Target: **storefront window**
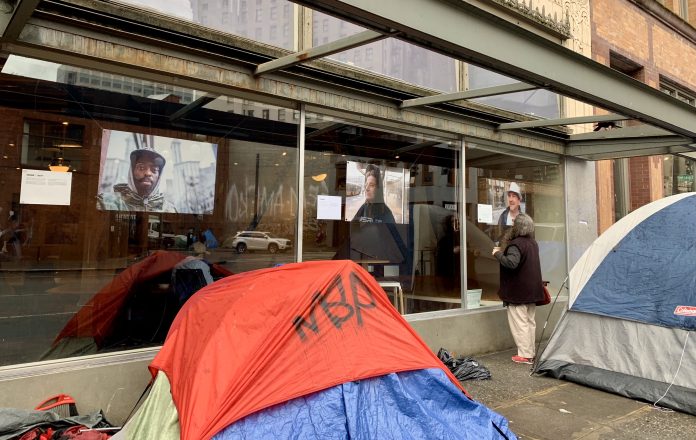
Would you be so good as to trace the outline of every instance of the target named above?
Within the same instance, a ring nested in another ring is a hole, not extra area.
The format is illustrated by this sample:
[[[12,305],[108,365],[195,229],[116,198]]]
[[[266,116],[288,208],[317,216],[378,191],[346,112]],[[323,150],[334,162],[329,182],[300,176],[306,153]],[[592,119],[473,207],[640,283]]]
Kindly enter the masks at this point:
[[[138,80],[140,91],[91,84],[94,77],[106,78],[108,74],[11,56],[0,75],[0,111],[3,121],[0,136],[0,247],[0,365],[160,345],[178,309],[196,291],[216,279],[237,273],[295,261],[297,209],[297,111],[226,96],[208,96],[201,92]],[[121,82],[137,83],[131,79],[118,77]]]
[[[663,156],[664,195],[667,196],[680,193],[691,192],[695,190],[694,179],[694,172],[696,169],[696,160],[689,157],[677,156],[668,156]]]
[[[503,235],[509,229],[510,209],[525,213],[533,218],[535,225],[535,238],[539,246],[543,279],[550,282],[549,289],[555,292],[559,290],[566,276],[566,246],[563,197],[563,179],[560,165],[540,162],[531,159],[509,156],[467,145],[465,187],[466,207],[467,287],[469,292],[481,295],[481,304],[489,306],[501,304],[497,295],[499,284],[499,262],[491,255],[493,246],[503,240]],[[510,192],[514,193],[520,197],[507,197]]]
[[[411,83],[416,85],[446,92],[456,91],[457,85],[457,78],[455,64],[455,60],[426,49],[392,38],[365,45],[332,55],[331,59]],[[312,30],[313,46],[325,44],[366,30],[353,24],[313,10],[313,25]]]
[[[397,133],[323,116],[307,115],[304,186],[305,194],[302,260],[349,259],[360,264],[378,280],[389,294],[399,296],[394,284],[398,284],[405,296],[403,314],[462,307],[458,255],[458,190],[457,180],[459,151],[456,142],[414,134]]]

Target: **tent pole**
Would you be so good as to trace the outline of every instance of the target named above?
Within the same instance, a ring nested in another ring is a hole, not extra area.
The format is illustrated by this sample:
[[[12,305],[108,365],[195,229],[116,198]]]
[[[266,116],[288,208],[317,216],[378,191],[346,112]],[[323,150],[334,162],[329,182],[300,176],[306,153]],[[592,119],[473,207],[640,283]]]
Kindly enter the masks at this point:
[[[537,367],[541,353],[539,351],[543,338],[545,330],[550,318],[551,313],[552,313],[555,306],[560,293],[567,282],[569,277],[567,274],[557,293],[555,296],[543,326],[539,341],[537,344],[535,356],[533,364],[531,370],[530,376],[533,374]]]

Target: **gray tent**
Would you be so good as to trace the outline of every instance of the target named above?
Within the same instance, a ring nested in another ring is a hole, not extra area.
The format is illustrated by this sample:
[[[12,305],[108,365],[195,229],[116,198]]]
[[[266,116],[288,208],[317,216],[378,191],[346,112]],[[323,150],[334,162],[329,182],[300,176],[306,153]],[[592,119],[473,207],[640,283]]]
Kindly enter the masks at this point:
[[[665,198],[640,208],[619,221],[598,238],[582,256],[570,273],[569,309],[559,323],[546,348],[540,356],[535,371],[696,415],[696,337],[689,337],[696,327],[696,193],[686,193]]]

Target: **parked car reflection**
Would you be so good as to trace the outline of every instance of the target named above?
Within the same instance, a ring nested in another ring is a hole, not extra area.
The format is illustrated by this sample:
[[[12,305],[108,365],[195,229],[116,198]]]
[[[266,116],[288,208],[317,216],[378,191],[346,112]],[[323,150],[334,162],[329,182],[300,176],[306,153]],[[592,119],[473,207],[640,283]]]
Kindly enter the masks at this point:
[[[280,251],[284,252],[293,247],[290,239],[278,237],[269,232],[255,231],[239,231],[233,238],[226,240],[222,247],[229,247],[233,248],[240,254],[250,251],[267,251],[274,254]]]

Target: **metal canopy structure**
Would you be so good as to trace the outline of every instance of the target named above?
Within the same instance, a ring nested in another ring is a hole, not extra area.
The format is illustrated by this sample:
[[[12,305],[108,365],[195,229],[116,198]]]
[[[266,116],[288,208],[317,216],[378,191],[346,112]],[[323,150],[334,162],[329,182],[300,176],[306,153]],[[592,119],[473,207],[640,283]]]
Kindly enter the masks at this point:
[[[320,58],[386,38],[391,35],[367,30],[360,33],[337,40],[326,44],[302,51],[291,54],[262,64],[257,67],[254,75],[258,75],[288,68],[294,65]]]
[[[405,108],[449,102],[460,100],[494,96],[512,93],[538,89],[538,87],[522,83],[511,84],[470,90],[430,96],[405,100],[401,103],[400,108]]]
[[[207,94],[198,98],[194,101],[172,114],[169,118],[170,121],[175,121],[185,117],[192,112],[208,104],[218,98],[220,95],[211,94]]]
[[[497,128],[500,130],[507,130],[540,127],[581,124],[599,122],[613,122],[633,119],[620,115],[613,114],[609,115],[601,115],[583,116],[570,118],[552,119],[545,119],[537,120],[506,123],[499,124]]]
[[[696,151],[696,147],[691,139],[671,133],[665,130],[645,125],[612,129],[570,136],[566,149],[568,155],[590,160],[597,160],[621,157],[627,157],[662,154],[675,154]]]
[[[364,32],[330,43],[268,61],[268,56],[256,65],[255,76],[289,69],[293,66],[385,38],[394,37],[425,48],[517,79],[521,83],[443,94],[401,99],[395,105],[398,110],[421,106],[432,106],[446,111],[460,108],[450,102],[542,88],[608,110],[614,114],[561,119],[506,122],[493,118],[487,122],[496,130],[531,130],[538,134],[564,138],[564,133],[543,129],[547,127],[595,122],[610,122],[633,119],[661,129],[660,133],[623,128],[591,137],[565,137],[565,154],[588,159],[693,151],[696,138],[696,108],[537,34],[462,0],[290,0],[367,28]],[[10,51],[37,8],[41,9],[42,0],[15,0],[13,12],[0,15],[0,34],[4,49]],[[172,115],[173,119],[185,117],[188,112],[206,104],[209,97],[205,97]],[[41,52],[40,48],[17,45],[26,48],[26,53]],[[321,75],[321,68],[312,68],[304,72]]]
[[[41,0],[16,0],[12,14],[0,14],[0,36],[4,39],[16,39],[33,13],[35,9]]]
[[[658,127],[670,131],[692,144],[696,138],[696,109],[653,88],[593,60],[461,0],[292,0],[296,2],[379,32],[398,30],[400,39],[558,93]],[[606,145],[602,153],[609,154],[614,141]],[[569,148],[569,154],[578,149]]]

